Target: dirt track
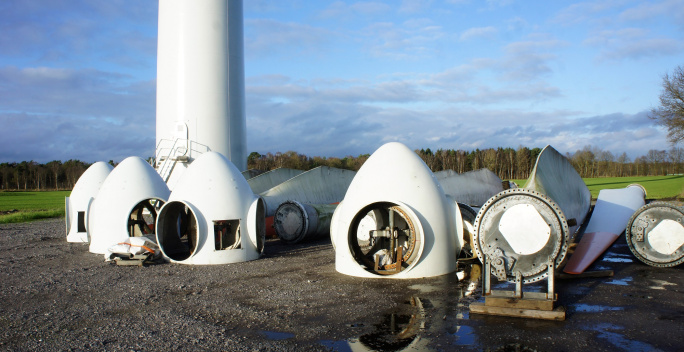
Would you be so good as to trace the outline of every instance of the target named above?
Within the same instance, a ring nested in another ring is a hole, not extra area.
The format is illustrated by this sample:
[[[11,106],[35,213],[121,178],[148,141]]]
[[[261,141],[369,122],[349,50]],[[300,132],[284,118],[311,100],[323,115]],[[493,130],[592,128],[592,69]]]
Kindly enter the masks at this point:
[[[675,351],[684,348],[684,267],[658,269],[645,266],[632,257],[622,237],[593,269],[614,269],[615,277],[558,281],[559,303],[567,308],[567,319],[563,323],[468,314],[468,305],[475,300],[482,300],[476,280],[467,277],[471,267],[462,267],[467,278],[459,282],[456,273],[435,278],[416,280],[359,279],[339,274],[334,270],[334,253],[329,239],[293,246],[282,245],[277,239],[268,241],[263,259],[250,262],[217,266],[190,266],[163,264],[144,267],[123,267],[105,263],[102,256],[89,253],[85,244],[69,244],[65,240],[63,219],[56,219],[25,224],[0,225],[0,350],[92,350],[136,351],[169,350],[282,350],[286,351],[319,350],[479,350],[566,350],[656,350]]]

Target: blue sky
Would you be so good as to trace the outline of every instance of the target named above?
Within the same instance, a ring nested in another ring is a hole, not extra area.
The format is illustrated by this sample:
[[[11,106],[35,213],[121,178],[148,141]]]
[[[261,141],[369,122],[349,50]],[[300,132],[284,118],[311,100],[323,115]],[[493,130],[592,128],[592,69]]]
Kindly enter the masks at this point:
[[[312,156],[338,157],[370,153],[386,142],[399,141],[414,149],[464,149],[552,145],[560,151],[570,153],[589,145],[633,158],[646,154],[649,149],[669,149],[664,130],[647,119],[648,109],[657,106],[663,75],[684,64],[684,4],[679,0],[647,1],[615,0],[579,2],[566,1],[462,0],[348,1],[297,0],[245,0],[245,67],[247,108],[248,150],[262,153],[294,151]],[[156,0],[3,0],[0,4],[0,162],[31,160],[40,161],[78,159],[90,162],[154,154],[157,14]]]

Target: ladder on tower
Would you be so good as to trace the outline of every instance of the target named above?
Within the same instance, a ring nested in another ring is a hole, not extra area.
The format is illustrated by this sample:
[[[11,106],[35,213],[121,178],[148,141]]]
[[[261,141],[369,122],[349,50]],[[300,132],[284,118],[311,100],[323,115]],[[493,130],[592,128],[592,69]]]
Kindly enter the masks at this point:
[[[190,152],[195,157],[211,150],[208,146],[186,139],[181,139],[179,138],[174,140],[166,139],[161,139],[157,145],[154,161],[150,162],[167,184],[175,167],[178,162],[185,163],[190,163],[192,159],[191,160]]]
[[[184,139],[177,139],[173,141],[163,139],[159,141],[156,150],[156,154],[154,164],[155,168],[165,182],[168,182],[171,174],[177,162],[188,162],[189,160],[187,143],[188,141]],[[163,146],[168,144],[174,142],[170,148]]]

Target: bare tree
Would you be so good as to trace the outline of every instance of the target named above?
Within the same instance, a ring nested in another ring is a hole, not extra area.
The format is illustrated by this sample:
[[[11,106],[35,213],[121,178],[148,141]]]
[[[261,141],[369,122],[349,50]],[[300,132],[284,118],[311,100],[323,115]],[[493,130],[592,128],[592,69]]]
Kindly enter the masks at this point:
[[[623,177],[626,176],[625,170],[623,169],[627,166],[626,165],[630,163],[630,159],[626,152],[624,152],[618,157],[617,162],[617,168],[618,166],[617,172],[615,176]]]
[[[659,107],[651,109],[648,117],[655,120],[657,124],[664,126],[668,129],[668,140],[673,144],[684,140],[684,68],[678,65],[671,76],[667,74],[663,75],[662,91],[659,97],[660,103]]]
[[[672,168],[670,172],[672,174],[679,174],[680,172],[680,166],[682,162],[683,160],[684,162],[684,148],[672,147],[669,152],[668,156],[671,164],[671,168]]]

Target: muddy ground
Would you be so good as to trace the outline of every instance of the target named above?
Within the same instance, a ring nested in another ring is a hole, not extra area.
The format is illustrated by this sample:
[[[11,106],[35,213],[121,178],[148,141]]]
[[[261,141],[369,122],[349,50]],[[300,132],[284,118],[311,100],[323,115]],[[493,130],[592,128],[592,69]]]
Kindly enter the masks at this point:
[[[275,240],[267,241],[264,258],[255,261],[217,266],[190,266],[163,264],[141,267],[122,267],[103,262],[103,256],[89,253],[87,245],[66,243],[63,219],[55,219],[30,223],[0,226],[0,350],[135,351],[182,350],[273,351],[368,351],[424,350],[571,351],[588,350],[681,351],[684,347],[684,266],[673,268],[653,268],[642,264],[633,257],[622,237],[592,269],[613,269],[615,277],[562,280],[558,281],[559,304],[567,309],[567,320],[558,322],[468,314],[469,303],[482,300],[479,289],[479,277],[469,277],[470,271],[476,272],[480,269],[467,264],[460,267],[461,272],[434,278],[415,280],[360,279],[338,274],[334,268],[334,252],[328,239],[289,247]]]

